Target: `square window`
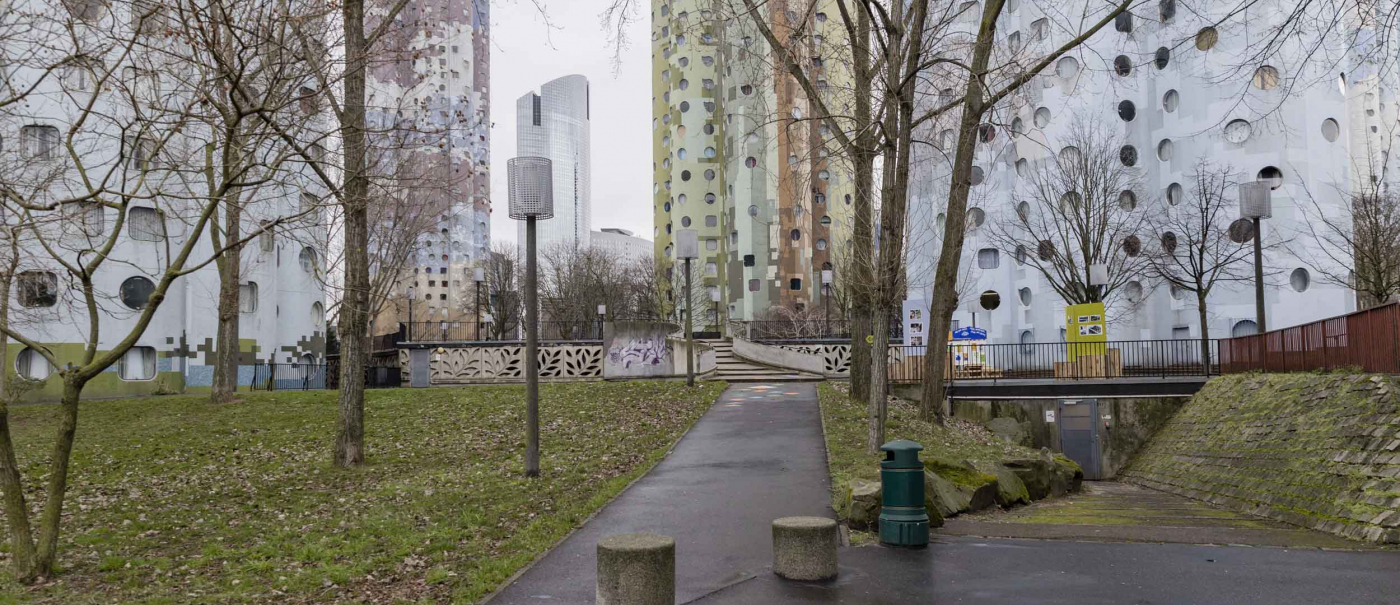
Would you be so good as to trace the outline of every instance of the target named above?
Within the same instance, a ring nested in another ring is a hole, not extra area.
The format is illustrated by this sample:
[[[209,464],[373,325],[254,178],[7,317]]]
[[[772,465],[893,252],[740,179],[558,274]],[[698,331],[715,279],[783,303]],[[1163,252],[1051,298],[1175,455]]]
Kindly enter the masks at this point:
[[[162,224],[160,213],[153,208],[143,207],[130,207],[128,211],[128,234],[133,240],[142,241],[160,241],[164,230]]]
[[[755,266],[755,256],[751,254],[747,254],[749,255],[744,255],[743,260],[744,266],[749,267]]]
[[[799,278],[794,278],[790,280],[789,289],[795,291],[800,291],[802,288],[802,280]]]
[[[751,292],[758,292],[760,289],[760,279],[750,279],[748,283],[748,290]]]
[[[157,355],[154,347],[142,346],[133,346],[118,360],[118,374],[121,380],[127,381],[140,380],[150,380],[154,378],[156,373],[156,363]]]

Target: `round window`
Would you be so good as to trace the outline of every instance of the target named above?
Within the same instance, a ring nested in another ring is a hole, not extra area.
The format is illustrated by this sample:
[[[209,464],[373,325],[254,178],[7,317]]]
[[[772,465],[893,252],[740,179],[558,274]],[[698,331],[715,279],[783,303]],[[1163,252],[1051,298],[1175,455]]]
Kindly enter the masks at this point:
[[[1126,55],[1119,55],[1113,61],[1115,73],[1119,76],[1125,77],[1130,75],[1132,70],[1132,62]]]
[[[1126,122],[1130,122],[1135,119],[1136,112],[1135,108],[1135,104],[1125,99],[1118,104],[1118,114],[1121,119]]]
[[[1161,246],[1164,253],[1169,254],[1173,254],[1177,247],[1177,236],[1172,232],[1169,231],[1162,234],[1161,239]]]
[[[1235,144],[1242,144],[1250,137],[1252,130],[1252,126],[1248,121],[1241,119],[1235,119],[1226,124],[1223,134],[1226,141]]]
[[[1125,190],[1120,193],[1119,200],[1120,208],[1125,211],[1131,211],[1135,210],[1137,202],[1135,194],[1130,190]]]
[[[1163,97],[1163,107],[1166,112],[1171,113],[1175,111],[1179,104],[1179,93],[1173,89],[1165,93]]]
[[[309,247],[304,247],[299,256],[299,261],[301,266],[304,271],[311,272],[315,270],[316,264],[316,255],[313,249]]]
[[[1290,274],[1290,284],[1295,291],[1300,292],[1306,291],[1310,285],[1310,276],[1308,271],[1304,268],[1297,268]]]
[[[1241,218],[1232,222],[1228,228],[1228,234],[1231,241],[1240,244],[1251,242],[1254,238],[1255,233],[1252,221],[1248,219]]]
[[[1169,64],[1170,58],[1170,50],[1165,47],[1159,47],[1154,54],[1154,66],[1160,70],[1165,68]]]
[[[152,281],[142,276],[134,276],[125,280],[121,285],[119,291],[121,300],[128,308],[139,310],[145,307],[154,291],[154,285]]]
[[[1198,50],[1203,51],[1208,51],[1217,44],[1219,37],[1218,31],[1213,27],[1208,26],[1200,30],[1195,37],[1195,45]]]
[[[999,308],[1001,301],[1000,294],[993,290],[989,290],[982,293],[979,301],[982,308],[989,311]]]
[[[311,308],[311,318],[314,326],[321,327],[324,321],[324,309],[322,303],[318,301],[319,302],[314,302]]]
[[[1123,241],[1122,248],[1125,254],[1130,257],[1137,257],[1141,253],[1142,245],[1140,238],[1135,235],[1130,235]]]
[[[1339,136],[1340,130],[1338,122],[1333,119],[1329,118],[1323,121],[1321,130],[1324,137],[1328,142],[1335,142]]]

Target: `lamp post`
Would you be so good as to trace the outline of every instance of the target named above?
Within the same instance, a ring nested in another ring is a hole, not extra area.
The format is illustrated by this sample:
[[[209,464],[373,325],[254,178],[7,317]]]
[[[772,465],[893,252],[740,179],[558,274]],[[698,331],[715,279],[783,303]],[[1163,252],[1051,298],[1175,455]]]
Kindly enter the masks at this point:
[[[407,296],[408,312],[408,327],[407,340],[411,342],[413,341],[413,309],[415,301],[415,290],[414,286],[409,286],[406,292]]]
[[[1255,276],[1256,320],[1258,333],[1267,332],[1262,263],[1262,241],[1261,219],[1271,217],[1271,199],[1273,184],[1268,181],[1254,181],[1240,184],[1240,217],[1252,220],[1254,252]]]
[[[473,279],[475,283],[475,293],[474,297],[475,315],[475,340],[481,341],[481,334],[480,327],[482,322],[481,301],[480,293],[482,284],[485,280],[484,269],[476,266],[473,270]]]
[[[719,289],[717,287],[709,292],[711,300],[714,305],[714,319],[717,330],[722,333],[724,331],[720,327],[719,303],[721,298]]]
[[[527,430],[526,477],[537,477],[540,473],[538,361],[537,352],[538,345],[536,231],[536,220],[553,218],[552,166],[550,159],[537,157],[518,157],[508,160],[509,217],[513,219],[526,221],[526,272],[524,290],[526,313],[526,358]]]
[[[599,304],[597,308],[599,319],[599,338],[603,339],[603,330],[607,308],[606,304]]]
[[[692,259],[698,258],[698,231],[691,229],[681,229],[676,232],[675,247],[677,257],[684,260],[685,282],[685,319],[687,378],[687,386],[694,387],[693,310],[691,264]]]
[[[824,309],[824,315],[827,333],[823,336],[830,336],[830,296],[834,274],[833,270],[821,270],[821,276],[823,287],[822,294]]]

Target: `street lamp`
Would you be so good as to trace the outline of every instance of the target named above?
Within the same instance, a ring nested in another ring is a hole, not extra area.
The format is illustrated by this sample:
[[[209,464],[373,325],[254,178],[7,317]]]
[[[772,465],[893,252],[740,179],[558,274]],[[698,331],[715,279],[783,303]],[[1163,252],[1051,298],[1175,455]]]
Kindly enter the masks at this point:
[[[484,269],[478,266],[473,269],[473,280],[475,283],[475,296],[474,294],[476,334],[475,339],[481,341],[480,330],[482,319],[480,292],[482,284],[485,280]]]
[[[599,336],[601,340],[603,336],[603,330],[607,308],[606,304],[599,304],[597,308],[599,319]]]
[[[1252,220],[1253,233],[1255,273],[1256,320],[1258,333],[1263,334],[1266,330],[1266,317],[1262,262],[1262,241],[1261,218],[1271,218],[1271,199],[1273,184],[1269,181],[1254,181],[1240,184],[1240,217]]]
[[[829,307],[830,303],[830,295],[835,271],[828,269],[821,271],[821,276],[823,287],[823,296],[824,313],[827,333],[826,336],[830,336],[830,311]]]
[[[1089,284],[1092,294],[1094,288],[1102,286],[1106,289],[1109,282],[1108,273],[1108,264],[1091,264],[1089,267]],[[1103,298],[1100,292],[1100,302]]]
[[[694,387],[694,356],[693,333],[693,309],[691,289],[692,285],[691,266],[692,259],[698,258],[699,245],[698,240],[698,231],[691,229],[681,229],[676,232],[675,246],[677,257],[684,260],[685,284],[685,329],[687,348],[686,354],[687,370],[687,386]]]
[[[553,218],[552,164],[549,159],[538,157],[517,157],[507,161],[509,201],[508,215],[513,219],[526,221],[526,272],[524,290],[526,313],[526,354],[527,432],[526,477],[535,477],[540,474],[539,447],[538,334],[537,297],[536,220]]]

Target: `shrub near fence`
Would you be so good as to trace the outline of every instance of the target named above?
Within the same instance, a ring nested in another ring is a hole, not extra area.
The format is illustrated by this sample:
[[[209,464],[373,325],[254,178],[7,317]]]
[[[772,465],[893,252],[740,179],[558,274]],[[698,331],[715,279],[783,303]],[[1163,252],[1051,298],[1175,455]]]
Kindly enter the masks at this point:
[[[1222,370],[1226,374],[1252,371],[1287,372],[1356,368],[1366,372],[1393,374],[1400,373],[1400,303],[1392,303],[1345,315],[1264,333],[1221,340],[1220,346]]]

